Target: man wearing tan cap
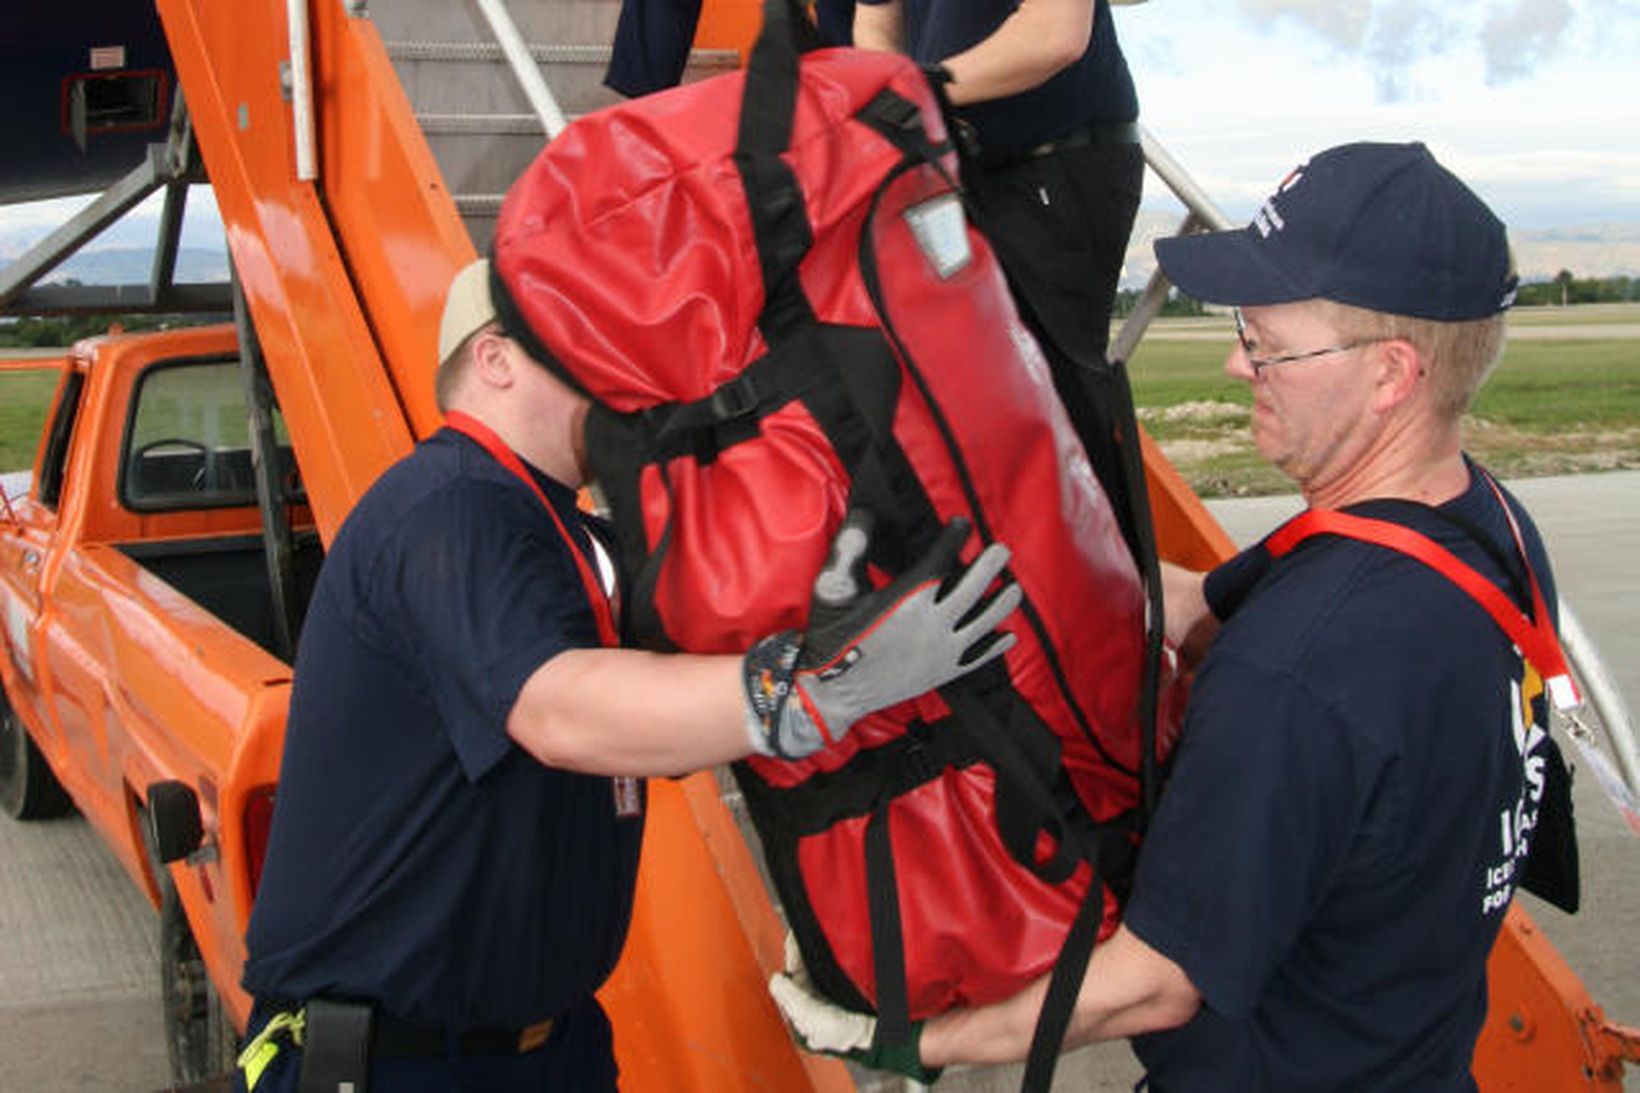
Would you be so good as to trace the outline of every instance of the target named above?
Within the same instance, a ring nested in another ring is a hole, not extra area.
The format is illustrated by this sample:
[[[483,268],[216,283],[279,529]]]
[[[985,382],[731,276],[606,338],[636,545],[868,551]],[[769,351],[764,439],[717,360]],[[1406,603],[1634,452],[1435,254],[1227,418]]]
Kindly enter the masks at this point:
[[[464,268],[451,284],[440,330],[436,392],[448,423],[382,476],[353,509],[331,546],[302,631],[273,832],[248,935],[244,986],[258,998],[238,1074],[243,1089],[343,1088],[390,1090],[614,1090],[616,1076],[608,1022],[593,995],[617,960],[628,923],[642,831],[643,775],[675,775],[753,754],[807,755],[838,740],[860,716],[941,685],[1007,649],[992,633],[1019,600],[1010,584],[965,622],[1007,560],[1005,548],[986,550],[941,598],[960,538],[949,537],[903,580],[876,592],[857,588],[829,611],[826,629],[769,636],[742,657],[665,655],[616,648],[618,623],[600,571],[599,524],[575,504],[586,475],[582,434],[588,403],[500,331],[490,297],[487,261]]]

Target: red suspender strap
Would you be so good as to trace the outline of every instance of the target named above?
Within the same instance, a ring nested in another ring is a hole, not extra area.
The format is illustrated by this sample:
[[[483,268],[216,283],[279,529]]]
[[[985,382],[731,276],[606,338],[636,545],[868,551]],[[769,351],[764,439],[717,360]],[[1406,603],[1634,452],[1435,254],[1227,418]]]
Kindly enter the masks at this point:
[[[617,646],[619,642],[611,605],[603,586],[592,566],[537,482],[514,451],[503,442],[495,432],[478,420],[460,411],[449,411],[446,416],[446,424],[479,444],[504,467],[525,483],[541,502],[568,546],[576,565],[595,619],[600,638],[605,646]]]
[[[1410,556],[1439,572],[1470,595],[1493,619],[1543,677],[1556,707],[1564,711],[1582,703],[1556,634],[1541,589],[1528,560],[1526,566],[1531,587],[1534,619],[1528,619],[1493,583],[1427,536],[1397,523],[1353,515],[1333,510],[1308,510],[1283,525],[1264,542],[1273,557],[1282,557],[1312,535],[1331,534],[1384,546]],[[1516,528],[1517,547],[1525,554]]]

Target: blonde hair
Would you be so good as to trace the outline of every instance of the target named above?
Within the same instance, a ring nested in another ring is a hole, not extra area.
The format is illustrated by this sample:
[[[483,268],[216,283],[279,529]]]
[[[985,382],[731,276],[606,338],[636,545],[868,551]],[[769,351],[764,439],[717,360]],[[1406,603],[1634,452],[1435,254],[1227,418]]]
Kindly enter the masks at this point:
[[[1414,346],[1424,364],[1433,394],[1435,411],[1446,421],[1458,421],[1501,358],[1506,338],[1506,312],[1476,320],[1438,321],[1369,310],[1324,299],[1315,301],[1322,315],[1346,341],[1403,340]]]

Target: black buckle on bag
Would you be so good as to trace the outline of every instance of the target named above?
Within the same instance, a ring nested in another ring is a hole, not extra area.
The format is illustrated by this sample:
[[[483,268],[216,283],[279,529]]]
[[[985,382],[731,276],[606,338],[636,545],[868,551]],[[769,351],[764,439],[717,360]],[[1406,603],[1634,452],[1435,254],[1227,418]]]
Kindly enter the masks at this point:
[[[919,719],[908,724],[905,747],[900,756],[907,786],[917,786],[932,780],[946,766],[933,756],[920,734],[927,727]]]
[[[698,463],[705,465],[714,461],[722,451],[758,435],[761,395],[750,373],[744,373],[736,379],[721,386],[710,395],[707,402],[713,420],[697,430],[694,435],[693,454]]]
[[[760,396],[751,373],[743,373],[737,378],[719,387],[710,397],[709,404],[715,420],[720,423],[731,422],[753,414],[759,406]]]

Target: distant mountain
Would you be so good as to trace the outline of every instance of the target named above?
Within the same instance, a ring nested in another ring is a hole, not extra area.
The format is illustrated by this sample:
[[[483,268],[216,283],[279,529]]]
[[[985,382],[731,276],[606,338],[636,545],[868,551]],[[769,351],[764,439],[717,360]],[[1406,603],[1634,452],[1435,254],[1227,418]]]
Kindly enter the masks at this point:
[[[1640,276],[1640,225],[1606,224],[1519,232],[1512,234],[1518,269],[1524,281],[1551,280],[1563,269],[1579,278],[1626,276]]]
[[[1551,280],[1563,269],[1579,278],[1640,276],[1640,224],[1597,224],[1547,229],[1514,231],[1510,233],[1520,275],[1524,281]],[[1152,244],[1157,237],[1175,234],[1184,214],[1141,208],[1130,241],[1120,287],[1142,289],[1156,266]]]
[[[50,283],[73,279],[88,285],[145,284],[149,280],[153,259],[152,249],[144,247],[110,247],[80,251],[57,268],[43,283]],[[227,281],[228,264],[225,252],[211,249],[183,247],[178,250],[175,280],[184,283],[213,283]]]

